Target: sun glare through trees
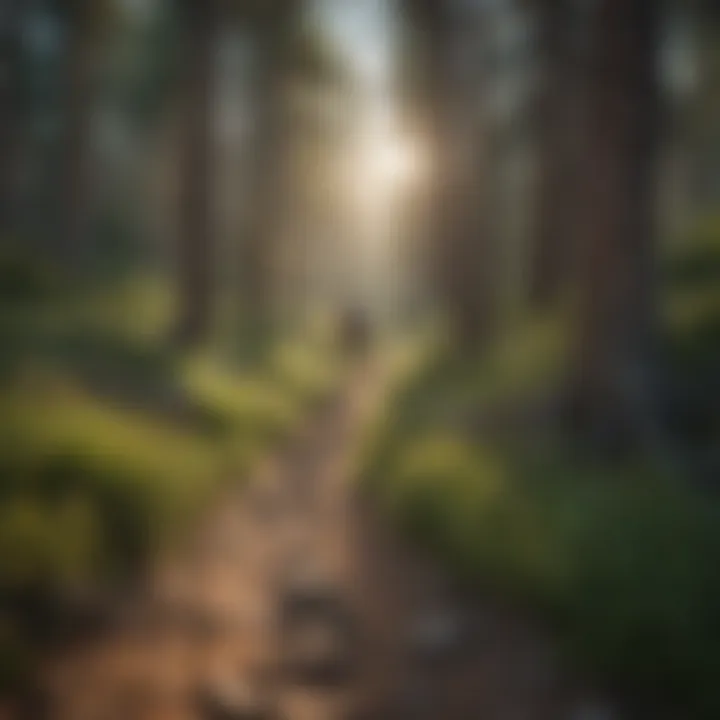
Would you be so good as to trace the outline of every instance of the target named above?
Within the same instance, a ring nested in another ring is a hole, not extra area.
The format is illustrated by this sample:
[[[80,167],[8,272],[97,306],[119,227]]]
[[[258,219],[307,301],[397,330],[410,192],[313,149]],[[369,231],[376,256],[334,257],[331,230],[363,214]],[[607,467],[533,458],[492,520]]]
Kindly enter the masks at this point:
[[[718,720],[720,628],[720,13],[717,0],[0,0],[0,720]]]

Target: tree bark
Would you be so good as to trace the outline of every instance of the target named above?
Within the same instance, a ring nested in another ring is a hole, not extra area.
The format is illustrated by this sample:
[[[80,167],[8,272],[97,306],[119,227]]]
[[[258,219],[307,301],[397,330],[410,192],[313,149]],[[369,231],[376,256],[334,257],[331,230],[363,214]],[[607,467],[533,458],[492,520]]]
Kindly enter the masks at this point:
[[[213,128],[214,112],[218,18],[217,0],[184,0],[184,41],[182,61],[184,65],[184,135],[183,139],[178,238],[178,289],[179,311],[174,338],[181,347],[195,346],[206,340],[212,328],[215,280],[214,186],[214,132]]]
[[[554,302],[564,288],[573,249],[571,239],[575,217],[576,158],[577,98],[578,83],[576,78],[578,59],[573,51],[573,3],[568,0],[533,0],[537,22],[539,65],[540,74],[536,108],[538,171],[536,227],[530,269],[530,300],[533,307],[542,309]]]
[[[587,210],[583,230],[583,255],[578,286],[575,368],[571,394],[575,417],[594,431],[630,441],[653,424],[652,391],[655,284],[654,276],[656,167],[659,129],[660,101],[657,63],[660,27],[660,7],[656,0],[601,0],[593,20],[590,85],[591,101],[587,143],[587,164],[584,170]]]
[[[3,241],[15,231],[14,219],[17,191],[20,127],[22,120],[22,102],[20,81],[21,63],[21,25],[23,0],[11,0],[0,7],[0,241]]]
[[[299,0],[291,0],[262,8],[249,18],[255,45],[255,62],[251,88],[254,117],[249,214],[245,235],[241,244],[240,271],[240,299],[244,339],[252,344],[262,345],[272,331],[276,320],[277,278],[280,244],[280,235],[286,211],[285,202],[288,143],[290,134],[286,103],[287,81],[291,70],[289,55],[302,4]]]
[[[474,348],[482,345],[491,333],[494,316],[493,262],[488,251],[491,242],[486,221],[488,209],[483,201],[485,172],[483,160],[488,157],[483,146],[487,128],[478,128],[474,123],[471,98],[457,36],[457,21],[447,0],[407,0],[406,8],[409,22],[418,38],[413,53],[424,72],[423,85],[419,92],[423,99],[434,151],[434,182],[430,261],[434,269],[434,283],[449,317],[455,339],[461,346]]]
[[[65,265],[76,269],[82,262],[90,225],[92,180],[91,175],[93,101],[95,96],[96,65],[97,61],[95,35],[93,24],[93,0],[76,0],[69,4],[65,80],[66,106],[66,131],[62,173],[60,242],[57,247],[60,252],[59,260]]]

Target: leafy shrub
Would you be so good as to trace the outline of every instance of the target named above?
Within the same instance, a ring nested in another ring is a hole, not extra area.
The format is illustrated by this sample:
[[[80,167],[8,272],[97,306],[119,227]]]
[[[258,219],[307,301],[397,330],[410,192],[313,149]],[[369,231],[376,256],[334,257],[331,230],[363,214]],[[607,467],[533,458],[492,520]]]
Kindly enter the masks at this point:
[[[312,402],[323,397],[337,385],[342,370],[337,357],[337,351],[321,339],[313,342],[289,342],[278,345],[271,359],[267,374],[270,380],[297,402],[301,403]]]
[[[160,425],[138,412],[112,407],[70,386],[39,389],[35,396],[22,388],[7,395],[0,407],[0,495],[4,510],[21,518],[18,532],[27,530],[40,545],[43,537],[32,535],[32,518],[41,518],[43,527],[51,527],[68,513],[77,520],[78,528],[87,525],[90,545],[96,544],[104,550],[98,567],[119,569],[136,563],[150,548],[154,537],[160,535],[194,505],[211,486],[215,457],[212,448],[200,439],[187,433]],[[45,535],[46,544],[52,545],[52,537]],[[99,533],[100,541],[94,543],[91,538]],[[66,532],[61,541],[73,539]],[[87,519],[79,522],[83,512]]]
[[[717,689],[720,591],[720,505],[698,488],[657,470],[657,463],[630,459],[612,464],[578,455],[557,436],[539,446],[518,433],[505,434],[489,445],[470,424],[460,422],[469,410],[491,407],[497,401],[515,403],[552,381],[555,363],[551,341],[546,358],[534,368],[532,348],[539,344],[531,333],[506,345],[523,349],[526,358],[504,363],[502,350],[480,363],[468,358],[441,357],[407,380],[396,392],[396,402],[374,430],[362,472],[366,489],[376,496],[391,518],[418,542],[431,549],[451,572],[471,586],[488,587],[543,609],[571,653],[589,663],[629,694],[662,701],[677,716],[708,719],[719,716],[720,694]]]
[[[46,300],[57,294],[60,289],[64,289],[59,275],[52,270],[47,264],[14,248],[5,246],[0,248],[0,302],[7,303],[22,303]]]
[[[258,457],[293,430],[310,401],[328,392],[339,376],[331,355],[318,346],[294,342],[274,359],[259,366],[240,368],[221,361],[217,347],[193,358],[179,357],[164,346],[169,294],[160,283],[130,278],[122,287],[80,288],[74,293],[52,298],[58,302],[15,303],[0,318],[0,617],[0,690],[18,687],[32,665],[34,643],[60,619],[57,600],[66,590],[93,589],[137,575],[159,546],[174,540],[212,499],[225,479],[241,480]],[[13,288],[35,288],[22,297],[39,298],[45,282],[26,283],[31,274]],[[40,616],[46,624],[33,633],[28,630]],[[4,300],[3,271],[0,266],[0,301]]]
[[[210,409],[240,436],[260,444],[282,437],[297,424],[302,406],[285,388],[260,375],[241,375],[206,359],[195,360],[187,365],[184,377],[184,385],[191,401]]]
[[[720,636],[717,618],[720,590],[716,569],[720,560],[720,513],[684,486],[632,469],[587,469],[582,463],[556,462],[557,475],[544,474],[535,463],[517,462],[522,452],[494,452],[455,438],[419,436],[399,447],[376,489],[390,515],[418,541],[430,547],[458,577],[472,583],[493,583],[495,588],[545,608],[549,617],[557,620],[572,648],[625,687],[660,694],[700,717],[704,707],[720,701],[715,689],[716,649]]]
[[[706,286],[720,283],[720,217],[710,216],[702,219],[693,227],[686,238],[669,254],[666,264],[666,275],[673,289],[677,290],[690,289],[699,285]]]

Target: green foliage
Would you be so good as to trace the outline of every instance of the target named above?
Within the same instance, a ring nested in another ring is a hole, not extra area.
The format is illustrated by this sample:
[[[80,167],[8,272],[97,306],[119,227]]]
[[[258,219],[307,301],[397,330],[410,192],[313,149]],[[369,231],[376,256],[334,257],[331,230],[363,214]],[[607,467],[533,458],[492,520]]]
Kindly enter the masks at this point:
[[[714,717],[710,710],[720,701],[715,682],[717,634],[716,609],[720,603],[720,587],[716,571],[720,558],[720,521],[718,510],[685,486],[651,474],[641,468],[600,468],[561,454],[539,456],[524,446],[490,449],[438,430],[430,434],[412,435],[396,445],[375,477],[374,487],[388,513],[419,542],[433,551],[454,574],[468,584],[481,584],[544,608],[563,632],[570,649],[620,685],[651,695],[656,693],[699,717]]]
[[[20,495],[11,499],[0,508],[0,576],[3,587],[34,587],[39,582],[61,585],[82,581],[89,577],[97,560],[96,555],[100,546],[100,530],[96,513],[88,500],[68,497],[51,503],[45,503]]]
[[[609,463],[580,455],[555,433],[545,432],[542,441],[515,428],[488,439],[471,419],[489,413],[491,430],[494,408],[525,406],[543,388],[552,388],[562,367],[562,332],[553,323],[528,326],[480,361],[443,352],[406,380],[396,391],[396,401],[375,429],[363,472],[364,482],[393,520],[419,543],[429,548],[452,573],[471,587],[481,586],[543,609],[566,643],[568,652],[596,669],[631,696],[659,700],[685,717],[717,718],[720,700],[717,688],[720,590],[717,568],[720,563],[720,506],[700,489],[658,471],[656,462],[640,458]],[[696,342],[699,355],[712,352],[701,323],[674,329],[673,342]]]
[[[339,361],[337,351],[321,337],[314,342],[289,342],[278,344],[269,361],[268,375],[271,381],[277,384],[296,402],[303,404],[324,397],[332,388],[336,387],[342,373],[342,365]]]
[[[240,376],[228,368],[224,368],[208,358],[198,358],[186,364],[185,381],[189,397],[210,407],[223,424],[244,437],[260,443],[281,438],[296,424],[299,418],[301,407],[281,385],[261,376]]]
[[[92,571],[106,573],[130,570],[148,554],[155,540],[195,506],[212,485],[215,458],[208,443],[178,429],[165,427],[135,411],[113,407],[71,386],[54,384],[37,377],[5,396],[0,407],[0,461],[1,493],[8,543],[13,543],[13,530],[29,541],[16,543],[16,551],[3,554],[10,567],[0,563],[0,582],[12,584],[20,579],[36,585],[78,563],[86,571],[85,580],[93,577]],[[56,534],[57,524],[68,523],[68,518],[76,520],[73,533]],[[93,567],[88,556],[95,551],[102,553]]]
[[[707,323],[720,318],[720,240],[720,218],[711,215],[698,222],[684,242],[674,249],[666,259],[665,274],[669,291],[667,295],[667,316],[674,332],[692,332],[698,325]]]
[[[59,276],[47,265],[29,257],[12,246],[0,245],[0,304],[36,302],[49,299],[57,295],[59,291],[63,289]]]
[[[682,244],[678,245],[666,260],[666,291],[664,308],[667,328],[664,346],[671,370],[676,378],[677,396],[670,419],[676,429],[686,436],[685,440],[697,444],[698,439],[717,446],[720,435],[720,388],[717,371],[720,360],[720,217],[710,216],[700,221]],[[715,460],[715,465],[720,471],[720,464]]]
[[[566,333],[564,320],[560,318],[548,318],[525,325],[513,332],[509,331],[496,347],[479,358],[468,355],[459,357],[435,339],[424,342],[413,350],[418,360],[403,361],[404,377],[396,383],[387,406],[387,412],[380,416],[375,428],[371,429],[365,460],[367,478],[378,476],[373,467],[384,464],[388,453],[407,438],[438,431],[466,434],[473,429],[473,421],[479,408],[510,402],[522,402],[529,396],[540,394],[555,386],[562,371]]]
[[[13,502],[20,497],[23,518],[37,518],[40,526],[51,527],[57,511],[67,512],[66,502],[87,502],[88,527],[87,545],[102,550],[96,570],[133,569],[165,534],[189,518],[215,488],[219,469],[241,474],[255,458],[288,433],[298,423],[303,403],[280,382],[261,375],[239,375],[208,356],[180,362],[173,373],[166,365],[165,392],[170,392],[173,400],[169,405],[150,392],[143,401],[130,391],[135,382],[143,386],[142,372],[154,378],[156,370],[151,358],[129,354],[114,368],[117,374],[125,362],[126,382],[110,395],[98,394],[96,385],[91,392],[65,371],[35,362],[14,379],[13,389],[6,388],[0,407],[0,503],[10,503],[8,512],[15,513]],[[32,557],[27,560],[34,577],[47,579],[47,566],[54,564],[52,554],[41,563]],[[42,546],[52,535],[33,535],[30,519],[20,524]],[[16,543],[31,552],[33,542]],[[18,553],[8,562],[24,562]],[[0,585],[4,566],[0,562]],[[192,409],[191,423],[186,422]]]
[[[73,293],[54,296],[55,302],[8,303],[0,321],[0,596],[0,685],[17,687],[33,657],[17,621],[17,608],[28,595],[50,603],[66,590],[101,588],[136,575],[159,549],[182,533],[227,481],[240,482],[258,459],[292,431],[309,403],[330,390],[340,372],[323,346],[297,341],[284,344],[275,357],[261,365],[239,368],[211,349],[192,357],[179,357],[164,345],[165,329],[172,312],[168,289],[156,282],[136,279],[98,291],[80,287]]]
[[[31,669],[34,664],[34,659],[32,651],[22,634],[11,618],[0,614],[0,693],[5,694],[21,689],[30,674]]]

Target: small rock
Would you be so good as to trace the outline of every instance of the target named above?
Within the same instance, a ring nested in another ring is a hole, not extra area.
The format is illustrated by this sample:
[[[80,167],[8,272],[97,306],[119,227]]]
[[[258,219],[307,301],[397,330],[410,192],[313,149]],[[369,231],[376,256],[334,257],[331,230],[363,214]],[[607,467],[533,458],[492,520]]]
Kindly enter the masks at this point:
[[[277,720],[277,714],[276,710],[265,693],[241,681],[226,681],[220,682],[216,681],[201,689],[198,694],[197,703],[200,716],[204,720]]]
[[[422,720],[439,717],[436,699],[420,679],[416,678],[397,689],[396,694],[386,698],[373,701],[367,704],[351,708],[344,720]]]
[[[415,655],[424,660],[445,659],[461,650],[466,639],[469,628],[459,615],[450,611],[438,611],[425,614],[419,617],[411,628],[409,641],[411,650]]]
[[[349,607],[338,589],[320,576],[313,573],[305,573],[286,586],[281,596],[281,628],[285,665],[292,674],[308,682],[323,684],[336,684],[346,679],[354,663],[356,640],[355,626]]]
[[[570,713],[569,720],[620,720],[620,716],[613,707],[609,704],[598,701],[584,702],[577,705]]]
[[[297,563],[294,567],[290,567],[287,572],[288,577],[284,581],[280,592],[281,602],[281,615],[284,623],[292,622],[300,616],[332,614],[343,604],[337,587],[318,569]]]
[[[396,716],[409,719],[435,717],[437,708],[436,699],[428,687],[418,677],[412,681],[407,683],[400,693],[396,701]]]
[[[285,639],[284,657],[286,667],[295,678],[311,684],[328,685],[336,685],[345,681],[350,674],[353,662],[351,643],[345,628],[330,618],[307,619],[297,625]]]

